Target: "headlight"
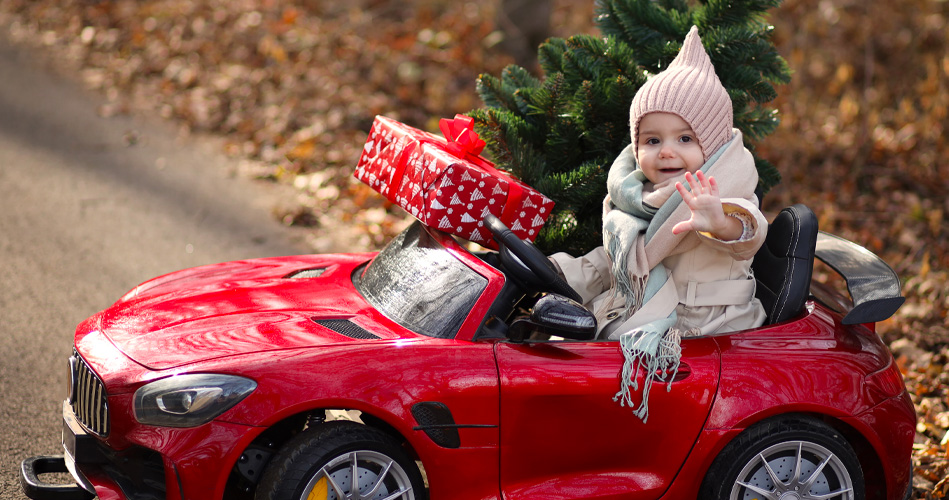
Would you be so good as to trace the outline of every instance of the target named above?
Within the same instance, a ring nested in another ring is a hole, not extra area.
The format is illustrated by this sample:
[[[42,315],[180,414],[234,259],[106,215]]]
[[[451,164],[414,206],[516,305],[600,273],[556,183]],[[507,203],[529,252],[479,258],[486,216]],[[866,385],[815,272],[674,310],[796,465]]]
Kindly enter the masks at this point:
[[[231,375],[215,374],[188,374],[161,379],[139,388],[134,395],[134,409],[135,417],[141,424],[169,427],[194,427],[208,422],[234,406],[252,392],[257,386],[255,381],[245,378]]]

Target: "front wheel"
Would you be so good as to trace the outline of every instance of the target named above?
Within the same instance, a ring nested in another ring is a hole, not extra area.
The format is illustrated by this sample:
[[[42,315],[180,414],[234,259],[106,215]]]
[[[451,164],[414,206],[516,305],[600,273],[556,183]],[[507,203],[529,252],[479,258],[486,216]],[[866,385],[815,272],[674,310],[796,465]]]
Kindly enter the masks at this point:
[[[398,442],[383,431],[351,422],[338,421],[324,424],[300,434],[286,444],[271,462],[262,477],[255,496],[256,500],[340,500],[344,499],[395,500],[424,500],[426,496],[423,480],[415,464],[402,449]]]
[[[833,428],[816,419],[800,416],[795,416],[756,425],[745,431],[726,447],[714,462],[704,480],[699,498],[703,500],[818,500],[851,500],[864,498],[864,478],[858,458],[845,438]]]

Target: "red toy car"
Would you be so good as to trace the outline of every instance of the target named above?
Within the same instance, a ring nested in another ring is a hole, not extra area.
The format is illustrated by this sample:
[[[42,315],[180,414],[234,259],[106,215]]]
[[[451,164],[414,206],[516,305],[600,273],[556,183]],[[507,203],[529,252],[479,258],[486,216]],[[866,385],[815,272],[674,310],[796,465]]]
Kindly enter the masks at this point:
[[[64,456],[29,458],[21,464],[23,491],[32,499],[298,499],[536,499],[612,498],[635,499],[902,499],[909,495],[915,414],[892,355],[874,332],[873,323],[891,315],[903,303],[895,273],[878,258],[854,244],[817,231],[816,218],[803,206],[783,210],[770,228],[768,241],[755,261],[759,294],[769,311],[770,324],[754,330],[682,340],[682,362],[668,390],[653,390],[647,424],[614,401],[624,358],[617,342],[592,340],[591,314],[566,298],[573,294],[535,247],[516,238],[496,219],[485,220],[502,247],[499,252],[470,253],[447,234],[415,223],[378,254],[316,255],[231,262],[176,272],[142,284],[77,327],[63,427]],[[846,277],[852,302],[810,283],[814,254]],[[41,475],[69,469],[77,485],[47,484]],[[342,409],[355,420],[332,419]]]

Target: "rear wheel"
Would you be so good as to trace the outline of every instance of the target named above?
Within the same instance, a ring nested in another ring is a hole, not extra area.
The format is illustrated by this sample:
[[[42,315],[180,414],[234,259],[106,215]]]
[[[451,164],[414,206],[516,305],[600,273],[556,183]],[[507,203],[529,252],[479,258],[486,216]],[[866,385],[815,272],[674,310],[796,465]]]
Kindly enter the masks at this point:
[[[748,429],[726,447],[716,459],[703,482],[700,498],[704,500],[818,500],[851,500],[864,498],[864,478],[857,456],[845,438],[833,428],[816,419],[800,416],[762,423]]]
[[[287,443],[273,459],[262,477],[256,493],[256,500],[321,500],[362,499],[421,500],[426,498],[423,480],[415,464],[402,449],[399,443],[385,432],[352,422],[337,421],[327,423],[302,433]]]

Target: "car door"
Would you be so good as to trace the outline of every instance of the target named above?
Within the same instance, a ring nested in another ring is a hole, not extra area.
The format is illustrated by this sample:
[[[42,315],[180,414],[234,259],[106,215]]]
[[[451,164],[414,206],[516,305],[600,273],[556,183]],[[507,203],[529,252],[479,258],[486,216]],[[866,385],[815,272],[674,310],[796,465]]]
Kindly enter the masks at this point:
[[[619,389],[619,379],[624,359],[617,341],[498,343],[496,349],[500,380],[500,473],[502,494],[506,500],[598,498],[654,499],[659,497],[675,477],[703,427],[715,395],[719,377],[720,357],[716,343],[711,338],[691,338],[682,340],[682,355],[680,368],[668,392],[665,384],[654,384],[649,400],[649,416],[645,423],[635,416],[632,408],[622,406],[612,399]]]

